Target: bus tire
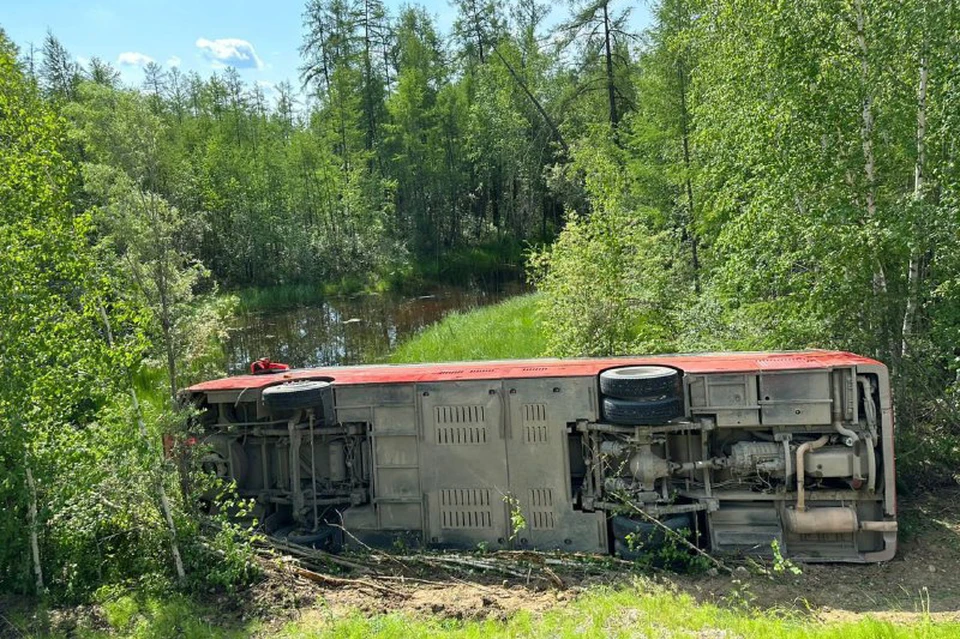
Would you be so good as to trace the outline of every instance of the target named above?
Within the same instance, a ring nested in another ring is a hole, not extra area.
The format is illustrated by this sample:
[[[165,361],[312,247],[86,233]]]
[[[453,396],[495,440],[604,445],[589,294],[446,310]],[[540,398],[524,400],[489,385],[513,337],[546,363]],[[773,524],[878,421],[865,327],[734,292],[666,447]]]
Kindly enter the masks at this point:
[[[285,411],[321,407],[330,382],[311,380],[304,380],[302,381],[295,381],[267,388],[262,391],[262,400],[270,411]]]
[[[286,535],[286,541],[293,544],[310,547],[316,549],[335,546],[336,535],[338,531],[332,527],[327,526],[313,532],[297,530],[293,530]]]
[[[683,415],[683,407],[680,397],[671,397],[646,401],[624,400],[605,396],[602,401],[603,407],[603,416],[607,422],[620,425],[654,425],[663,424],[675,418]]]
[[[665,545],[669,540],[670,535],[660,526],[650,521],[635,520],[624,516],[613,516],[611,525],[614,541],[615,554],[624,559],[636,559],[642,555]],[[685,513],[666,516],[659,520],[662,525],[675,532],[686,531],[693,531],[692,518],[690,514]]]
[[[681,378],[678,370],[661,366],[631,366],[607,370],[600,373],[600,389],[602,394],[614,398],[628,400],[647,399],[680,396]]]

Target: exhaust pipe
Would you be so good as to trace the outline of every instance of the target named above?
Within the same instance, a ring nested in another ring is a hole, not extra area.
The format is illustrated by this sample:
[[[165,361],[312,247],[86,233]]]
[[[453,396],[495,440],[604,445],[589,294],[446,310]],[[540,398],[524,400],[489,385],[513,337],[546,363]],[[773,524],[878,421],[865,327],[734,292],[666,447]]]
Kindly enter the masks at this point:
[[[789,531],[798,534],[847,534],[861,532],[895,533],[898,528],[896,521],[859,521],[856,512],[853,508],[841,507],[821,507],[803,511],[788,508],[783,511],[784,524]]]
[[[858,531],[859,524],[856,512],[852,509],[843,507],[823,507],[810,510],[788,509],[784,510],[784,522],[788,530],[797,534],[826,534],[853,533]]]
[[[807,452],[818,449],[826,445],[829,440],[829,436],[824,435],[814,441],[803,443],[796,449],[796,466],[797,494],[796,509],[801,512],[805,510],[805,493],[804,489],[805,473],[805,456]]]

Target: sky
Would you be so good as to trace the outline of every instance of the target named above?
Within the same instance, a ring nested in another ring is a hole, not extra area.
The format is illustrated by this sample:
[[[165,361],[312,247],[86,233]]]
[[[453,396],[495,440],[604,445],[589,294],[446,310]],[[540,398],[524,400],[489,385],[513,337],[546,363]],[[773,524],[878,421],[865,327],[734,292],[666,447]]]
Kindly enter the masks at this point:
[[[0,25],[23,52],[28,52],[31,43],[39,50],[48,28],[81,64],[96,56],[110,62],[120,70],[122,80],[129,85],[140,85],[143,76],[142,66],[152,60],[167,67],[178,66],[183,71],[196,71],[205,76],[229,66],[235,67],[249,84],[258,83],[268,94],[274,85],[286,79],[298,86],[299,47],[302,35],[303,0],[275,0],[267,3],[244,0],[33,0],[0,0]],[[421,0],[421,4],[435,17],[442,32],[448,33],[455,17],[455,10],[447,0]],[[645,1],[634,3],[632,22],[638,30],[648,25],[650,13]],[[550,22],[565,18],[565,2],[555,2]],[[395,16],[404,0],[384,0]]]

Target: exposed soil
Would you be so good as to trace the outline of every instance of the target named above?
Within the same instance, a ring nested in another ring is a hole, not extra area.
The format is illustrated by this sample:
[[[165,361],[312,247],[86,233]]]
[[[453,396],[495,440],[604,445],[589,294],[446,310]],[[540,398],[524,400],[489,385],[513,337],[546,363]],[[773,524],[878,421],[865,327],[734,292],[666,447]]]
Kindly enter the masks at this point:
[[[300,584],[307,588],[306,599],[313,599],[313,605],[297,606],[294,614],[334,616],[356,611],[365,614],[396,612],[455,619],[502,619],[522,609],[536,614],[574,600],[583,590],[596,585],[631,585],[639,578],[688,594],[700,601],[726,605],[748,605],[762,609],[790,610],[826,621],[848,621],[867,615],[881,620],[908,622],[928,613],[932,619],[960,621],[960,489],[952,489],[905,504],[901,513],[901,541],[897,557],[889,563],[864,565],[813,564],[800,566],[802,574],[774,571],[770,562],[728,562],[733,574],[686,575],[637,573],[620,563],[598,571],[595,563],[588,571],[567,567],[554,567],[562,585],[541,575],[527,579],[486,573],[465,576],[462,572],[431,571],[376,580],[390,590],[363,586]],[[277,588],[290,588],[290,581],[269,579],[254,589],[261,596]]]
[[[500,554],[494,562],[510,575],[493,570],[473,570],[467,566],[431,563],[428,556],[424,561],[387,560],[372,573],[362,574],[347,570],[331,578],[302,572],[291,563],[265,562],[265,579],[239,595],[212,599],[217,624],[241,623],[254,619],[265,621],[269,630],[291,619],[328,619],[353,614],[371,615],[395,612],[444,619],[504,619],[521,610],[536,615],[574,600],[594,585],[631,586],[641,579],[645,588],[654,585],[689,594],[701,602],[766,609],[789,610],[824,621],[852,621],[866,615],[883,620],[908,623],[925,614],[936,620],[960,620],[960,487],[906,503],[901,511],[901,542],[896,560],[880,565],[802,565],[800,574],[774,571],[771,562],[726,562],[733,571],[699,575],[640,572],[631,564],[614,560],[559,561],[545,566],[543,557],[528,553]],[[77,626],[103,627],[104,623],[95,605],[53,612],[52,627],[62,630]],[[0,638],[4,634],[0,618]]]
[[[806,611],[826,620],[847,620],[866,614],[879,619],[906,620],[929,612],[933,618],[960,620],[960,490],[952,489],[903,504],[900,515],[901,530],[898,554],[893,561],[881,564],[845,565],[814,564],[801,566],[802,575],[782,574],[773,577],[739,572],[754,605],[765,608],[776,607]],[[697,580],[676,577],[675,582],[687,591],[701,599],[720,601],[730,600],[731,578],[712,578]]]

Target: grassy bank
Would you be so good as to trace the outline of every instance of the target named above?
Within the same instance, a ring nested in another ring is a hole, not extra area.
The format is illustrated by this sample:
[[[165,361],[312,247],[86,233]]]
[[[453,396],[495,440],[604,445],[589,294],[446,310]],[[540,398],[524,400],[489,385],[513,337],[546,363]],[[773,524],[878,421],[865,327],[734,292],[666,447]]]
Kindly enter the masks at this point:
[[[909,623],[885,620],[868,616],[845,622],[821,622],[807,614],[783,610],[767,610],[700,604],[691,595],[673,592],[640,579],[634,588],[595,588],[568,605],[559,607],[540,614],[522,611],[505,620],[467,621],[419,618],[401,614],[374,616],[355,614],[347,618],[323,621],[319,614],[311,620],[290,624],[280,636],[293,638],[306,637],[405,637],[477,638],[632,637],[748,637],[752,639],[872,639],[880,637],[892,639],[957,637],[960,632],[960,622],[939,622],[922,613]]]
[[[166,597],[120,596],[83,611],[82,615],[63,626],[55,622],[57,614],[41,613],[41,629],[14,611],[5,620],[18,636],[35,637],[75,636],[82,637],[216,637],[223,638],[272,637],[300,638],[353,637],[522,638],[585,637],[734,637],[794,639],[946,638],[960,636],[960,624],[935,613],[919,612],[853,614],[834,621],[824,621],[810,611],[800,612],[795,609],[752,607],[743,602],[749,588],[732,585],[728,601],[704,604],[688,593],[639,576],[632,584],[618,587],[596,586],[572,598],[563,598],[544,609],[533,606],[506,615],[484,618],[482,610],[475,610],[466,620],[416,612],[373,614],[326,604],[327,598],[318,594],[315,605],[295,610],[278,607],[275,619],[266,610],[252,616],[237,608],[197,603],[180,594]]]
[[[399,346],[390,359],[395,363],[450,361],[536,357],[544,351],[545,341],[541,324],[536,314],[537,293],[512,298],[501,303],[467,312],[448,315],[439,323],[429,327],[413,339]]]

